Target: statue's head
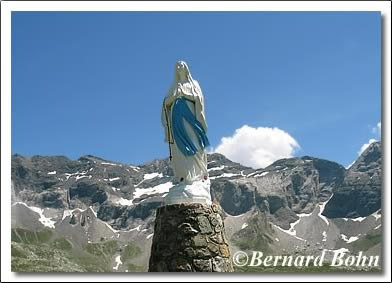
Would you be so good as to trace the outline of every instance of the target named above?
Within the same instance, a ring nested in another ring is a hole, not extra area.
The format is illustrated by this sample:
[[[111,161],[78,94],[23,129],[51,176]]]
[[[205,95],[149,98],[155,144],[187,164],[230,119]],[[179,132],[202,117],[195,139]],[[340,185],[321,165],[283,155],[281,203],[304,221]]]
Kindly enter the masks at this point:
[[[175,76],[177,81],[180,81],[191,80],[191,77],[188,65],[183,61],[178,61],[175,66]]]

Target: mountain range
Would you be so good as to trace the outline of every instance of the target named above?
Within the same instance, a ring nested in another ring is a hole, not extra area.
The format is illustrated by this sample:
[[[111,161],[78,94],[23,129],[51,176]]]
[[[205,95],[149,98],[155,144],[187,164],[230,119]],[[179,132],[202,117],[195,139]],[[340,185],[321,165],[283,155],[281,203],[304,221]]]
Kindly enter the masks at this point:
[[[12,158],[11,186],[12,198],[12,271],[23,272],[140,272],[147,271],[156,209],[162,205],[164,197],[173,185],[172,174],[168,159],[156,160],[138,166],[110,161],[91,155],[82,156],[76,161],[63,156],[26,156],[15,154]],[[360,251],[367,255],[382,255],[382,228],[381,207],[382,185],[382,163],[381,142],[375,142],[370,145],[348,169],[335,162],[308,156],[281,159],[265,168],[255,169],[236,163],[217,153],[208,154],[208,169],[211,182],[211,195],[213,202],[220,204],[223,209],[226,232],[233,253],[239,250],[251,251],[256,250],[272,254],[315,254],[324,249],[329,257],[337,250],[356,255]]]

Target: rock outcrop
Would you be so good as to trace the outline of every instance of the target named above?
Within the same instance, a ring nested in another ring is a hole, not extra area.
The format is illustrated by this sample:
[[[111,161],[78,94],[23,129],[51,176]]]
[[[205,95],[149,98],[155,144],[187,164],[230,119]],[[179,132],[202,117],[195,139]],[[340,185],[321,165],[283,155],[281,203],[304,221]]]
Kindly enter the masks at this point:
[[[381,142],[374,142],[364,151],[358,159],[346,172],[343,183],[334,192],[333,196],[326,206],[323,215],[332,218],[345,217],[349,218],[364,217],[369,215],[375,212],[381,208],[381,187],[382,167]]]

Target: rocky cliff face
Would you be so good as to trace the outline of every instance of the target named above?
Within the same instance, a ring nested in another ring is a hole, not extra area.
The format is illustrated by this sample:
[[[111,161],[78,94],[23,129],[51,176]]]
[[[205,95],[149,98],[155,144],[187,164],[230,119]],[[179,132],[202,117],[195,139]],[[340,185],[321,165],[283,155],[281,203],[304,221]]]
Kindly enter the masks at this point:
[[[231,161],[219,154],[208,155],[208,168],[211,181],[211,198],[222,207],[229,240],[235,249],[249,243],[275,251],[295,249],[308,251],[325,247],[332,249],[344,247],[350,249],[370,232],[380,231],[381,185],[381,147],[379,142],[371,145],[348,170],[334,162],[306,156],[279,160],[265,168],[255,170]],[[75,247],[85,247],[92,238],[100,240],[99,233],[105,233],[104,240],[127,242],[131,239],[142,248],[138,255],[146,271],[152,237],[156,209],[162,205],[163,198],[172,186],[172,172],[167,159],[154,161],[138,166],[109,161],[89,155],[73,160],[60,156],[34,156],[30,158],[15,154],[12,158],[12,227],[33,230],[45,228],[77,240]],[[89,217],[94,220],[88,230],[76,229],[81,222],[78,211],[91,211]],[[131,258],[127,268],[124,261],[115,271],[136,270]],[[65,229],[75,213],[75,229]],[[378,252],[379,239],[372,249]],[[124,252],[120,244],[116,256]],[[347,230],[347,225],[353,228]]]
[[[324,215],[330,218],[346,217],[353,218],[366,216],[380,209],[381,208],[382,166],[381,144],[376,142],[371,144],[352,166],[345,172],[344,179],[341,185],[335,188],[333,197],[331,199],[327,204],[325,208]]]
[[[256,206],[268,216],[271,221],[288,230],[290,223],[298,219],[296,214],[312,212],[317,204],[328,199],[331,195],[333,190],[340,186],[344,178],[345,168],[337,163],[305,156],[301,158],[284,159],[277,161],[264,169],[254,170],[247,168],[228,173],[229,165],[223,165],[213,167],[209,165],[210,170],[214,170],[212,186],[212,198],[221,204],[224,210],[231,215],[239,215],[248,211],[253,207]],[[222,171],[226,168],[227,171]]]

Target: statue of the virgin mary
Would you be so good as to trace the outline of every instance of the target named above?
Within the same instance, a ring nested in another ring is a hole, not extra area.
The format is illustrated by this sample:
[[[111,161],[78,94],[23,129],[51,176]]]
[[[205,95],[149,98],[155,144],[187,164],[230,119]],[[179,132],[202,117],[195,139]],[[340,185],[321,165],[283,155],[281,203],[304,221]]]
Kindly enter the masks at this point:
[[[178,61],[175,67],[175,78],[167,94],[164,99],[162,109],[162,122],[165,132],[165,140],[169,145],[169,152],[171,165],[174,172],[175,182],[175,186],[171,188],[165,199],[166,204],[189,202],[211,203],[210,188],[210,182],[207,169],[207,157],[205,148],[210,144],[206,135],[207,129],[204,107],[204,98],[200,87],[197,81],[193,79],[186,63],[182,61]]]

